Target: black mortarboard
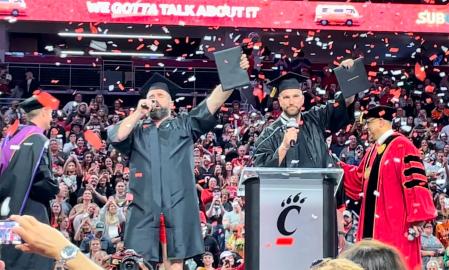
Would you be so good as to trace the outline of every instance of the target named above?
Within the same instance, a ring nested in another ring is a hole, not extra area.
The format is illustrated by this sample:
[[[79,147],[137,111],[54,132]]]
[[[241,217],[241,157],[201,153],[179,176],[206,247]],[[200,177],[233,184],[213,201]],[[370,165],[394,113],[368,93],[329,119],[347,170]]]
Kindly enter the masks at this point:
[[[296,73],[290,72],[289,72],[284,75],[278,77],[270,81],[267,85],[273,87],[273,89],[270,95],[272,97],[276,97],[283,91],[287,89],[295,89],[302,90],[303,86],[303,83],[309,78],[307,77]]]
[[[170,94],[170,95],[173,100],[176,96],[176,94],[181,88],[180,86],[158,73],[155,73],[141,88],[140,92],[143,98],[145,98],[148,92],[155,89],[163,90]]]
[[[368,110],[367,112],[363,114],[363,119],[376,118],[381,118],[390,121],[392,121],[395,115],[396,111],[397,110],[392,107],[381,105],[380,105]]]
[[[34,91],[32,96],[19,103],[19,107],[23,109],[26,113],[28,113],[34,110],[40,109],[46,107],[50,108],[54,110],[57,110],[59,106],[59,100],[54,97],[50,94],[39,90],[35,90],[37,91]]]

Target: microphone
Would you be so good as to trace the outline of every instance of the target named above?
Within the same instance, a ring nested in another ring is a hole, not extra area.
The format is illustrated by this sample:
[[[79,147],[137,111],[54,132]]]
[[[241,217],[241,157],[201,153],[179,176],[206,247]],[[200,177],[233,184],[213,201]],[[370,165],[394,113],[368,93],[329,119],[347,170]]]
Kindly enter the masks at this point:
[[[143,104],[141,104],[141,108],[143,109],[150,110],[150,107],[145,103]],[[153,108],[155,103],[156,103],[156,100],[151,100],[152,105],[151,108]]]
[[[298,129],[299,127],[299,126],[296,119],[294,118],[289,118],[289,119],[286,125],[286,129],[293,128]],[[296,140],[291,140],[290,143],[290,147],[292,147],[296,144]]]

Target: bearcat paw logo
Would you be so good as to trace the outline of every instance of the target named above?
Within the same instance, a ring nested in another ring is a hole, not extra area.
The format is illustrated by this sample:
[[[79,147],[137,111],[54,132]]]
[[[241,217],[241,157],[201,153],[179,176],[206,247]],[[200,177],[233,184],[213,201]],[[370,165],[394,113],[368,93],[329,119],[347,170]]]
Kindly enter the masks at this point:
[[[296,227],[295,229],[290,231],[285,228],[285,222],[288,215],[292,210],[296,211],[298,215],[300,214],[302,205],[304,204],[307,198],[306,197],[302,198],[301,197],[301,192],[300,192],[293,197],[293,195],[291,195],[286,199],[282,201],[281,206],[283,208],[284,208],[279,215],[277,222],[277,227],[279,232],[283,235],[288,236],[294,234],[296,231]]]

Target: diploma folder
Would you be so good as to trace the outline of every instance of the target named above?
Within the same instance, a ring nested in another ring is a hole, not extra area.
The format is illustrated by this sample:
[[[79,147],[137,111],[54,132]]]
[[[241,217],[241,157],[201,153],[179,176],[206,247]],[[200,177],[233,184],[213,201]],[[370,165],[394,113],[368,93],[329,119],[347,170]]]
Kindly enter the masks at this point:
[[[216,64],[220,81],[224,91],[232,90],[240,87],[249,86],[250,82],[249,77],[247,71],[240,67],[240,61],[242,53],[242,48],[239,46],[235,47],[216,52],[214,54]]]
[[[371,85],[368,79],[365,67],[363,63],[363,58],[359,58],[354,61],[354,66],[348,69],[341,66],[334,69],[334,72],[338,81],[341,90],[344,97],[347,98],[369,89]]]

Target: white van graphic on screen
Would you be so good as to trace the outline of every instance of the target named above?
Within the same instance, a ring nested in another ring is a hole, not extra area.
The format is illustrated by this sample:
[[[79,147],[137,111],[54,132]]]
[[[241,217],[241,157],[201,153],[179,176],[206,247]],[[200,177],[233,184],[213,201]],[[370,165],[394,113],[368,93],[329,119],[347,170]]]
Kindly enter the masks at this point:
[[[317,5],[315,15],[315,22],[324,26],[329,25],[345,25],[349,26],[360,25],[361,21],[361,16],[353,5],[325,5],[319,4],[321,5]]]
[[[16,17],[18,16],[25,15],[26,13],[26,4],[24,0],[0,0],[0,15],[7,15]]]

